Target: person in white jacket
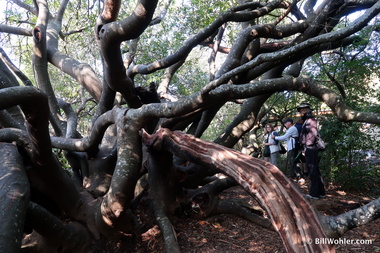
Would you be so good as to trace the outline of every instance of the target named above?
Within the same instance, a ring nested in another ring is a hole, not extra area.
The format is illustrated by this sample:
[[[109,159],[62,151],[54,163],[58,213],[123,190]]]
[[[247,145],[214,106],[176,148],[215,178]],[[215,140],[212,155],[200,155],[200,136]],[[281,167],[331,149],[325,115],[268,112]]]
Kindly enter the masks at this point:
[[[285,134],[281,136],[277,136],[273,135],[271,136],[273,140],[280,141],[287,141],[287,147],[288,157],[290,161],[290,178],[296,180],[301,180],[300,176],[300,172],[295,161],[298,151],[296,147],[296,141],[299,137],[298,131],[296,127],[295,127],[292,119],[288,117],[283,123],[287,130]]]
[[[279,148],[278,141],[273,140],[271,137],[272,135],[277,136],[278,134],[274,129],[273,125],[271,124],[267,124],[266,123],[265,128],[266,133],[264,143],[265,146],[269,146],[270,152],[270,153],[269,157],[264,157],[264,160],[268,161],[277,167],[278,167],[278,162]]]

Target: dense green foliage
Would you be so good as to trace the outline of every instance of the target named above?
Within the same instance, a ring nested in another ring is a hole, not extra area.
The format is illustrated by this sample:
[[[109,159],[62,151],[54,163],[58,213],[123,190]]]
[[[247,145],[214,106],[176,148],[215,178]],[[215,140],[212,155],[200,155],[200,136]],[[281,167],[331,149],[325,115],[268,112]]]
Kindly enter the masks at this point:
[[[380,193],[377,186],[380,182],[380,172],[379,161],[380,157],[378,153],[380,146],[380,128],[377,126],[372,126],[368,124],[353,123],[343,123],[335,119],[334,116],[327,116],[321,123],[321,135],[327,143],[327,149],[321,153],[321,170],[324,175],[326,180],[347,190],[353,190],[363,192],[369,192],[375,195]]]

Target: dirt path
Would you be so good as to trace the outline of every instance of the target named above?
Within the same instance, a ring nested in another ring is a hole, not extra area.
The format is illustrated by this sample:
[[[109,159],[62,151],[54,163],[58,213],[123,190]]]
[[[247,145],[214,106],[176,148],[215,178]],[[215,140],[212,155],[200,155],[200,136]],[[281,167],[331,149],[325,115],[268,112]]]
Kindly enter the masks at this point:
[[[267,230],[241,218],[231,215],[220,215],[201,220],[198,220],[193,217],[174,217],[173,224],[176,231],[181,250],[185,253],[206,253],[249,252],[276,252],[280,253],[285,252],[281,240],[276,232]],[[91,252],[98,253],[111,252],[116,253],[135,252],[164,252],[160,231],[152,224],[143,236],[132,236],[117,242],[97,243],[91,250]],[[348,232],[337,242],[339,243],[336,247],[336,252],[341,253],[356,252],[380,252],[380,218],[376,221]],[[357,194],[348,193],[329,187],[326,199],[316,200],[311,200],[311,203],[317,210],[326,215],[337,215],[365,204],[371,201],[371,199]],[[223,198],[237,197],[245,200],[252,205],[256,203],[246,192],[239,187],[235,187],[222,196]],[[145,216],[139,216],[141,222],[151,220],[151,218]],[[307,192],[307,185],[300,186],[301,191]],[[360,240],[360,244],[349,244],[354,240]],[[369,239],[371,244],[365,244]]]

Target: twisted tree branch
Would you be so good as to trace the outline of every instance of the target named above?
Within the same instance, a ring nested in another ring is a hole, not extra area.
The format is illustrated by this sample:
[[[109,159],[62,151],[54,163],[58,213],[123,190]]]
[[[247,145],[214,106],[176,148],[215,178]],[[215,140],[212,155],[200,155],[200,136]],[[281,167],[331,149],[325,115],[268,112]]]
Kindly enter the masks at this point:
[[[333,252],[335,251],[332,245],[325,245],[310,243],[310,239],[317,238],[325,238],[326,236],[322,227],[319,221],[318,215],[311,206],[285,175],[284,175],[274,166],[262,160],[247,156],[233,150],[208,142],[193,137],[179,132],[172,132],[167,129],[160,129],[155,135],[149,135],[143,132],[143,139],[145,144],[149,147],[159,150],[165,150],[192,162],[216,168],[233,178],[249,193],[257,198],[262,206],[266,209],[271,218],[273,226],[280,235],[288,252]]]

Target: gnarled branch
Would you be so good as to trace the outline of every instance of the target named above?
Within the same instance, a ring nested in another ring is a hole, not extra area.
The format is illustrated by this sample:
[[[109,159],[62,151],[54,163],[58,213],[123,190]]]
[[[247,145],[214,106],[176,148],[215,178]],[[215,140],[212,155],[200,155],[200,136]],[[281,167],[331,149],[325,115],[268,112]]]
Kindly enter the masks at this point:
[[[310,243],[310,239],[317,238],[325,238],[326,236],[320,223],[318,215],[307,201],[283,173],[271,164],[218,145],[198,139],[180,132],[173,132],[167,129],[160,129],[155,135],[149,135],[143,132],[143,138],[146,145],[157,150],[165,150],[192,162],[215,168],[223,172],[234,179],[249,193],[257,198],[260,203],[266,210],[270,216],[274,227],[280,235],[288,252],[307,252],[311,251],[320,252],[334,252],[333,245],[326,245]]]

